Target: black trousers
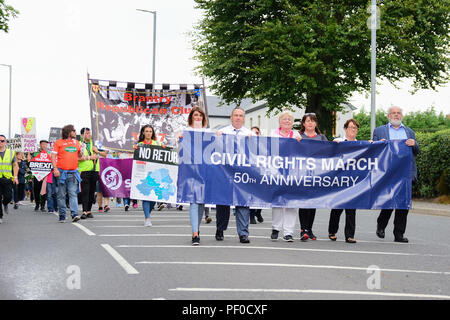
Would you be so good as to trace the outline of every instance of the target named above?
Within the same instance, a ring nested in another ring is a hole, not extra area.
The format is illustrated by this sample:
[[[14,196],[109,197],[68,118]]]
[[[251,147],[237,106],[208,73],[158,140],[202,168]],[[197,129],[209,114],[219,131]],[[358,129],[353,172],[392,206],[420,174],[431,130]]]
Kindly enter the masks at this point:
[[[261,215],[262,209],[250,209],[250,217],[251,219],[255,219],[255,217],[261,217]]]
[[[228,225],[230,216],[230,206],[222,205],[216,205],[216,226],[217,230],[222,231],[228,230],[227,229]]]
[[[345,239],[354,238],[355,231],[355,227],[356,209],[345,209],[346,216],[345,227],[344,234],[345,232]],[[344,209],[332,209],[330,213],[330,217],[328,230],[329,234],[335,234],[338,232],[340,217]]]
[[[396,238],[400,238],[404,235],[406,228],[407,221],[407,217],[409,210],[407,209],[395,209],[394,227],[393,233]],[[388,223],[392,213],[394,209],[382,209],[378,217],[377,222],[377,228],[384,230]]]
[[[16,203],[20,201],[24,200],[25,194],[25,184],[23,183],[19,183],[18,185],[14,185],[14,202]]]
[[[47,194],[43,195],[40,194],[42,186],[43,180],[42,181],[38,181],[34,176],[33,178],[33,190],[36,207],[39,207],[39,205],[41,209],[44,209],[45,207],[45,203],[47,198]]]
[[[0,201],[1,199],[0,208],[0,219],[3,218],[3,205],[7,205],[11,202],[12,196],[13,184],[12,180],[4,178],[0,178]]]
[[[94,201],[96,188],[96,184],[98,179],[98,172],[94,171],[85,171],[80,174],[82,180],[81,185],[81,196],[82,212],[90,212]]]
[[[299,218],[300,222],[301,230],[308,231],[312,231],[312,229],[315,217],[316,209],[299,209]]]

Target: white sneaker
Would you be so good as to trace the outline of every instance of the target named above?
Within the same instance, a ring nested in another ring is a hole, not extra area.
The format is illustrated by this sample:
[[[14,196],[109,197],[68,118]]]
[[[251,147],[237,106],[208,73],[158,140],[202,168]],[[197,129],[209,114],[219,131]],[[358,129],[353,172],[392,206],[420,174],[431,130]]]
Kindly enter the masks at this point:
[[[149,227],[153,225],[152,224],[149,218],[147,219],[145,219],[144,227],[145,225],[145,227]]]

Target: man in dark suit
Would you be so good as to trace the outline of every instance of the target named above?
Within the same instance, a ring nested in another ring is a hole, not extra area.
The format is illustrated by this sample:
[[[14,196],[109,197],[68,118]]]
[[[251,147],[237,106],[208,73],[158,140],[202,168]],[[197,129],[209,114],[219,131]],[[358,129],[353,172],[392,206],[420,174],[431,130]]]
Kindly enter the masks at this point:
[[[415,134],[413,130],[403,125],[402,120],[403,116],[401,108],[393,106],[388,109],[388,113],[387,117],[390,123],[376,128],[373,133],[373,141],[386,140],[390,140],[407,139],[406,144],[413,149],[412,150],[414,157],[419,153],[419,147],[415,139]],[[396,242],[408,243],[408,239],[404,237],[407,221],[407,215],[410,210],[404,209],[395,209],[394,228],[394,236]],[[394,209],[382,209],[377,220],[377,229],[376,233],[378,237],[383,238],[385,237],[385,229],[388,223],[393,210]],[[415,162],[415,158],[413,158],[412,175],[414,183],[417,179],[417,167]]]

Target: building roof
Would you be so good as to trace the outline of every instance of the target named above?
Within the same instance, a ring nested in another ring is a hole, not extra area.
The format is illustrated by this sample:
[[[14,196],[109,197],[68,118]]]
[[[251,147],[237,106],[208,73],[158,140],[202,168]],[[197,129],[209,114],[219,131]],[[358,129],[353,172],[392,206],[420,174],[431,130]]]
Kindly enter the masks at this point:
[[[226,104],[222,101],[220,97],[216,96],[206,96],[207,108],[209,117],[226,118],[230,117],[232,111],[237,105],[233,103],[231,104]],[[264,100],[256,101],[254,104],[250,98],[247,98],[242,100],[241,104],[239,106],[244,109],[247,113],[255,111],[266,107],[266,101]],[[358,109],[349,102],[343,102],[344,111],[353,111]]]
[[[231,104],[226,104],[222,101],[220,97],[216,96],[206,96],[206,101],[208,113],[208,117],[220,117],[229,118],[233,109],[239,105],[233,103]],[[239,106],[247,111],[249,106],[252,105],[252,99],[243,99]]]

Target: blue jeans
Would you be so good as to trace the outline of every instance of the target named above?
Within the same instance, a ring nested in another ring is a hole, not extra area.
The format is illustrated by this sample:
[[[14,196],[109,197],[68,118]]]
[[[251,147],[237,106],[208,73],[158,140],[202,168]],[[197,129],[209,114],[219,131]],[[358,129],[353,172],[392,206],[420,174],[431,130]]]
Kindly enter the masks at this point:
[[[58,193],[58,186],[54,176],[53,179],[53,183],[47,183],[47,201],[48,211],[50,212],[54,212],[58,211],[58,197],[57,199]]]
[[[190,220],[193,234],[194,233],[199,231],[199,226],[201,222],[204,210],[204,204],[190,203],[189,213],[190,215]]]
[[[157,202],[151,201],[147,201],[143,200],[142,202],[145,218],[150,218],[150,214],[154,207],[156,203]]]
[[[66,215],[66,192],[69,196],[69,202],[71,214],[72,218],[78,215],[78,199],[77,195],[78,185],[78,181],[74,177],[74,173],[67,173],[67,177],[64,183],[65,184],[61,184],[59,178],[57,178],[58,191],[58,195],[57,200],[58,198],[59,215],[60,219],[65,219]]]

